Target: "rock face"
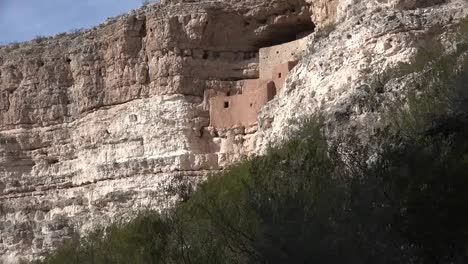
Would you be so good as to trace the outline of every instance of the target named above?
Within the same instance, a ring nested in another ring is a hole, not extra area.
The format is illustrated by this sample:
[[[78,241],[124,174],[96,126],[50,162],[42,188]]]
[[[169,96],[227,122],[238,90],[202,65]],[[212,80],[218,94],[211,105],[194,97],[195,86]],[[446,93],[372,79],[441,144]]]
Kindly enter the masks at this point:
[[[130,216],[134,212],[148,207],[160,209],[171,205],[171,194],[166,192],[165,186],[175,178],[201,178],[228,165],[245,152],[234,143],[242,139],[243,129],[219,132],[209,128],[209,94],[214,91],[231,91],[235,94],[243,79],[258,78],[258,50],[265,42],[274,44],[290,40],[297,32],[313,26],[310,17],[310,11],[304,1],[294,1],[271,3],[267,1],[178,3],[172,2],[151,5],[83,32],[4,47],[0,51],[0,248],[1,262],[14,261],[20,256],[30,259],[40,256],[54,248],[74,232],[80,233],[94,226],[108,223],[116,218]],[[297,29],[290,31],[289,25],[298,25]]]
[[[0,48],[0,263],[14,263],[23,257],[29,261],[45,254],[76,232],[82,233],[97,225],[104,225],[118,218],[131,216],[139,210],[147,208],[161,209],[171,206],[177,197],[167,187],[175,178],[197,180],[222,169],[244,156],[261,153],[268,144],[277,142],[288,128],[288,120],[319,112],[327,113],[331,124],[360,128],[372,123],[379,117],[378,112],[362,107],[361,102],[376,96],[382,101],[397,94],[399,90],[385,90],[376,95],[364,89],[366,72],[388,67],[399,61],[408,61],[436,25],[451,26],[468,14],[468,3],[462,0],[445,1],[379,0],[374,1],[346,0],[248,0],[200,1],[166,0],[159,4],[152,4],[88,30]],[[318,31],[307,38],[308,46],[298,64],[292,71],[280,93],[264,107],[255,126],[220,129],[210,127],[209,98],[218,92],[238,94],[243,80],[259,78],[259,48],[280,44],[296,39],[299,34],[314,30]],[[335,28],[329,35],[318,34],[331,25]]]
[[[284,139],[286,124],[291,120],[298,120],[313,113],[320,113],[326,117],[327,131],[331,136],[348,131],[364,131],[363,135],[374,127],[386,112],[386,107],[397,99],[403,99],[409,86],[404,77],[390,80],[382,87],[373,87],[372,81],[379,75],[403,62],[410,62],[421,48],[431,48],[431,39],[437,40],[448,50],[452,50],[457,45],[454,41],[453,26],[468,18],[468,2],[463,0],[454,0],[441,4],[441,1],[395,1],[384,4],[368,1],[357,1],[353,7],[343,1],[336,6],[339,11],[348,7],[348,13],[340,13],[335,17],[336,27],[328,34],[319,31],[310,38],[311,45],[299,63],[290,74],[284,89],[274,100],[264,107],[259,117],[259,124],[266,123],[270,124],[268,129],[259,129],[257,136],[269,142],[279,142]]]

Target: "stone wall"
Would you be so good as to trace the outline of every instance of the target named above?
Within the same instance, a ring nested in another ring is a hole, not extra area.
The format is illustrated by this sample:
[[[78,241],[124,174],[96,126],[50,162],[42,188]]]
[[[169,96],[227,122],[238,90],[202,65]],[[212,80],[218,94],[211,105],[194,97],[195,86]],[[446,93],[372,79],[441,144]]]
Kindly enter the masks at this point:
[[[261,48],[259,52],[259,73],[260,79],[271,79],[271,74],[276,66],[291,61],[296,61],[300,54],[306,50],[308,41],[309,41],[307,37],[305,37],[286,43],[269,47]]]
[[[286,80],[289,74],[289,72],[299,63],[296,61],[288,61],[288,62],[277,65],[273,67],[272,75],[271,78],[275,84],[275,86],[277,89],[277,91],[281,90],[284,86]]]
[[[210,99],[210,126],[218,128],[229,128],[237,126],[247,126],[252,125],[257,122],[257,117],[258,113],[262,107],[276,95],[276,90],[274,82],[270,81],[264,83],[256,89],[250,89],[246,90],[241,94],[230,96],[216,96]]]
[[[279,90],[283,87],[288,74],[297,63],[296,61],[289,62],[274,66],[269,79],[264,79],[244,80],[241,94],[236,95],[224,94],[217,94],[210,98],[210,126],[217,128],[229,128],[239,126],[249,126],[257,122],[257,118],[258,114],[262,108],[268,101],[272,100]]]
[[[276,95],[277,91],[283,87],[289,72],[297,63],[296,58],[305,51],[307,44],[307,37],[301,36],[300,39],[282,44],[269,47],[261,48],[258,55],[259,61],[258,65],[260,79],[244,80],[241,94],[231,96],[230,93],[215,95],[209,98],[210,118],[210,126],[217,128],[229,128],[237,126],[249,126],[257,122],[257,116],[262,107]]]

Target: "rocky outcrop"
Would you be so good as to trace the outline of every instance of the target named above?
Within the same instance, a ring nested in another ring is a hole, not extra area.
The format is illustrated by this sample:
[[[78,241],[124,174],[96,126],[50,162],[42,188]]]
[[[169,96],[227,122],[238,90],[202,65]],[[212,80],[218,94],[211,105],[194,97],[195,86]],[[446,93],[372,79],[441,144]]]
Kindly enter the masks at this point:
[[[455,0],[441,5],[439,0],[417,2],[426,8],[415,8],[412,1],[407,1],[407,8],[395,10],[395,4],[402,4],[406,1],[394,1],[388,4],[360,2],[355,6],[356,10],[350,9],[350,13],[361,11],[347,19],[343,16],[335,18],[340,21],[329,34],[317,32],[310,41],[310,48],[290,74],[284,90],[264,108],[259,117],[259,124],[266,123],[269,129],[259,129],[257,136],[263,138],[270,143],[281,142],[289,127],[283,124],[290,124],[289,120],[299,120],[313,113],[322,115],[326,118],[327,131],[331,136],[348,131],[356,131],[365,137],[368,131],[374,128],[393,102],[404,98],[409,87],[404,77],[389,80],[381,87],[374,87],[373,82],[387,70],[395,67],[400,63],[410,62],[421,48],[431,49],[434,40],[444,45],[446,50],[452,50],[456,46],[454,26],[467,19],[468,13],[468,2]],[[338,10],[343,7],[338,4]]]
[[[172,197],[165,186],[175,178],[202,178],[211,172],[218,171],[238,158],[244,151],[230,142],[238,140],[245,130],[217,131],[209,128],[209,109],[207,104],[210,91],[231,91],[235,93],[240,86],[239,80],[258,77],[258,49],[265,43],[279,43],[292,37],[304,28],[313,26],[307,6],[302,0],[273,2],[250,1],[179,3],[168,1],[164,4],[153,4],[106,22],[98,27],[81,32],[2,47],[0,51],[0,255],[3,262],[14,261],[20,256],[30,259],[40,256],[54,248],[75,232],[81,233],[89,229],[145,208],[161,209],[171,205]],[[296,30],[290,30],[288,25],[299,25]]]
[[[161,209],[171,206],[177,198],[166,186],[181,178],[197,180],[222,169],[246,155],[261,153],[269,143],[278,142],[288,127],[288,120],[318,112],[328,113],[332,125],[338,123],[350,127],[364,127],[379,118],[378,112],[362,107],[360,103],[373,95],[384,101],[401,91],[389,89],[375,95],[364,88],[367,72],[388,67],[397,62],[409,60],[434,25],[450,26],[468,14],[468,3],[456,0],[440,5],[440,1],[391,0],[385,1],[329,0],[249,0],[199,1],[167,0],[159,4],[149,5],[85,31],[0,47],[0,262],[8,263],[17,261],[20,256],[30,260],[43,255],[75,233],[82,233],[97,225],[103,225],[146,208]],[[209,127],[209,98],[217,91],[238,93],[244,79],[259,78],[258,48],[289,42],[304,32],[336,25],[330,35],[314,34],[309,37],[309,47],[291,73],[284,88],[261,112],[257,126],[219,129]]]

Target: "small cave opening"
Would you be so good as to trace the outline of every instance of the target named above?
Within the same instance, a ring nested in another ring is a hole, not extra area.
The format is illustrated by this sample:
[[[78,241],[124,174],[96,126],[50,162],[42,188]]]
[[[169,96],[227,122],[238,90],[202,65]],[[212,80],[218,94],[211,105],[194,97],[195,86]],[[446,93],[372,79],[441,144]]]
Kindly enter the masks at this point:
[[[308,20],[298,21],[289,23],[274,25],[269,26],[268,28],[256,42],[255,45],[258,48],[273,46],[293,41],[304,37],[309,34],[314,32],[316,26],[312,21]]]
[[[139,35],[141,38],[145,38],[147,35],[147,31],[146,20],[143,20],[142,23],[141,27],[139,31]],[[152,30],[151,31],[152,33]]]
[[[48,165],[50,165],[57,164],[59,161],[59,159],[55,157],[49,157],[47,160]]]

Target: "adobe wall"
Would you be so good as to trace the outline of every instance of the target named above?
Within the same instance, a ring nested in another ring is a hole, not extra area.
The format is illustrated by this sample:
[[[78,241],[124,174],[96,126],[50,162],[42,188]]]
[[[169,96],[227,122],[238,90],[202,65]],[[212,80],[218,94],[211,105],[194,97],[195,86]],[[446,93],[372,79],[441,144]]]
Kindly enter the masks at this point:
[[[307,37],[305,37],[294,41],[274,46],[259,49],[259,75],[260,79],[271,79],[273,75],[271,75],[274,70],[275,66],[286,63],[289,61],[293,61],[297,60],[297,56],[306,49],[307,45]]]
[[[301,52],[305,50],[307,43],[305,37],[297,40],[279,45],[260,49],[259,54],[259,79],[254,79],[244,80],[242,84],[242,93],[231,96],[227,94],[217,95],[212,95],[209,100],[210,108],[210,126],[218,128],[229,128],[237,126],[247,126],[256,122],[258,114],[262,107],[275,96],[278,90],[281,90],[289,73],[297,63],[296,57]]]
[[[253,92],[257,90],[265,90],[267,86],[268,83],[272,81],[272,79],[270,78],[268,79],[256,79],[244,80],[243,82],[242,89],[242,93],[249,93]]]
[[[210,99],[210,126],[221,128],[230,128],[236,126],[243,126],[255,123],[257,120],[258,113],[265,104],[275,96],[276,90],[274,83],[271,81],[263,85],[259,88],[256,88],[252,85],[256,82],[252,81],[250,86],[251,90],[247,90],[242,94],[231,96],[215,96]]]
[[[298,62],[296,61],[288,61],[288,62],[278,65],[274,66],[273,68],[272,75],[272,79],[278,91],[282,89],[286,80],[287,76],[288,76],[290,71],[296,66]]]
[[[264,89],[269,82],[273,81],[277,91],[281,90],[290,71],[297,65],[298,61],[288,61],[288,62],[273,66],[273,70],[270,74],[270,78],[266,79],[258,79],[244,80],[242,87],[242,93],[246,93],[258,90],[259,89]]]

